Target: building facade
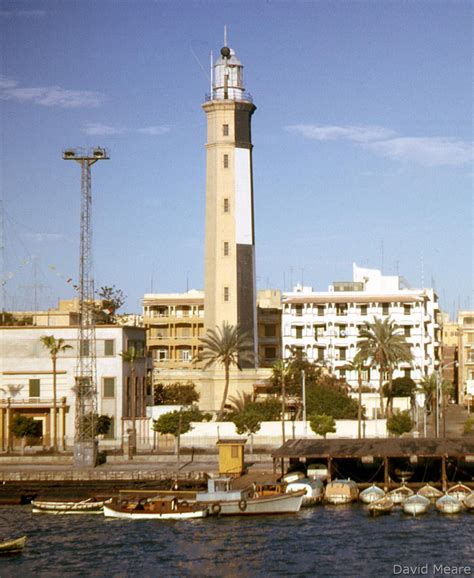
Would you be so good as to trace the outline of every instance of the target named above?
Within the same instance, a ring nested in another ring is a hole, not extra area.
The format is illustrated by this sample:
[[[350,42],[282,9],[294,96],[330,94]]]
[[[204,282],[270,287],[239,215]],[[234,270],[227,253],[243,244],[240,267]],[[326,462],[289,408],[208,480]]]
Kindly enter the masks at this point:
[[[349,370],[347,366],[355,356],[360,328],[367,322],[373,322],[375,318],[390,318],[400,327],[411,347],[414,360],[412,364],[401,364],[394,373],[394,377],[410,377],[416,381],[436,370],[439,366],[440,342],[439,309],[437,297],[432,289],[416,290],[401,288],[401,279],[397,276],[383,276],[379,270],[361,268],[353,264],[353,280],[349,282],[334,282],[327,292],[316,292],[308,287],[297,287],[294,292],[283,293],[282,331],[283,356],[288,359],[295,350],[307,355],[308,360],[326,365],[339,377],[344,377],[352,387],[357,385],[357,372]],[[364,371],[364,383],[378,388],[379,378],[376,368]]]
[[[474,400],[474,311],[458,311],[458,372],[459,384],[458,388],[459,402],[472,408]]]
[[[52,363],[49,352],[41,343],[41,336],[52,335],[56,339],[62,339],[71,348],[59,353],[57,361],[56,382],[58,444],[60,449],[67,449],[73,446],[75,426],[75,397],[74,390],[77,361],[77,326],[61,326],[53,324],[38,326],[4,326],[0,328],[0,346],[2,361],[0,372],[0,446],[3,451],[11,450],[17,441],[10,435],[10,425],[15,413],[31,417],[38,422],[38,437],[33,444],[48,448],[52,445],[53,393],[53,378]],[[97,374],[97,403],[98,415],[108,415],[112,421],[110,430],[100,444],[105,447],[121,447],[126,439],[128,430],[135,424],[138,444],[148,444],[149,428],[146,407],[151,392],[147,382],[147,362],[145,346],[145,329],[136,327],[122,327],[114,325],[96,326]],[[122,358],[121,353],[133,348],[137,351],[137,358],[133,365]]]

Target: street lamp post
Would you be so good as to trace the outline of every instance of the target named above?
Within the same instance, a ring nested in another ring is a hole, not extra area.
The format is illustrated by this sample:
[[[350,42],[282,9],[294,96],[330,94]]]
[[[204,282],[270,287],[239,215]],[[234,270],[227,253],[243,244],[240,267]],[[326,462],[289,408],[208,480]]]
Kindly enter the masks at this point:
[[[307,438],[307,424],[306,403],[306,397],[305,376],[305,371],[303,370],[301,371],[302,389],[302,404],[303,408],[302,417],[304,425],[304,438]]]

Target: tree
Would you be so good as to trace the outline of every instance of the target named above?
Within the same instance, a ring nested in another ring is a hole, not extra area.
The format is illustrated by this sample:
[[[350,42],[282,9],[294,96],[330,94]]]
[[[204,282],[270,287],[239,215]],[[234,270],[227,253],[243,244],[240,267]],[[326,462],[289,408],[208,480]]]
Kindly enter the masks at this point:
[[[106,415],[100,415],[96,414],[87,414],[83,416],[83,426],[87,429],[93,426],[94,432],[94,438],[98,435],[103,435],[107,434],[110,428],[112,422],[112,418]]]
[[[241,363],[246,362],[254,362],[254,353],[252,343],[246,333],[242,332],[238,326],[233,326],[224,321],[222,325],[214,330],[208,330],[207,335],[199,339],[204,348],[200,355],[193,362],[204,361],[203,369],[206,369],[215,364],[221,363],[224,367],[225,375],[225,385],[220,410],[216,419],[221,420],[225,412],[225,406],[228,393],[230,378],[230,370],[231,366],[235,366],[242,371]]]
[[[428,416],[432,411],[435,403],[437,382],[437,377],[436,373],[430,373],[432,374],[423,376],[419,383],[418,391],[424,395],[424,406]]]
[[[387,430],[391,433],[399,436],[403,434],[411,431],[413,427],[413,422],[409,410],[394,413],[387,421]]]
[[[10,428],[10,429],[13,434],[14,435],[22,440],[22,444],[21,449],[23,455],[24,451],[27,437],[34,437],[38,435],[39,431],[39,423],[32,418],[19,414],[14,414]]]
[[[200,396],[196,389],[196,385],[190,381],[185,382],[187,383],[176,382],[171,384],[165,385],[161,383],[156,384],[154,388],[154,405],[190,405],[199,401]]]
[[[276,361],[273,365],[273,373],[277,378],[280,386],[281,404],[281,413],[282,435],[282,444],[286,443],[285,442],[285,425],[286,403],[286,390],[287,382],[291,374],[291,367],[292,363],[291,360],[282,360],[284,359]]]
[[[40,336],[40,341],[45,348],[49,350],[53,368],[53,412],[52,421],[53,443],[53,450],[57,451],[57,396],[57,373],[56,371],[58,354],[72,348],[70,345],[66,344],[64,339],[60,338],[57,339],[53,336],[45,336]]]
[[[359,332],[358,352],[363,360],[378,368],[380,376],[379,381],[380,406],[382,415],[384,415],[383,388],[383,383],[384,373],[388,374],[389,391],[391,392],[393,372],[396,366],[402,362],[406,362],[410,363],[413,359],[409,344],[406,341],[406,339],[394,322],[389,318],[382,319],[376,318],[373,323],[366,322]],[[391,412],[391,406],[388,402],[387,413]]]
[[[331,415],[336,419],[357,419],[360,406],[356,400],[351,398],[347,392],[347,385],[345,381],[337,378],[332,375],[321,375],[316,381],[306,385],[306,404],[308,416],[311,413],[319,415],[324,414]]]
[[[311,429],[318,435],[322,435],[326,440],[327,433],[332,433],[336,432],[336,426],[335,419],[331,415],[321,414],[309,414],[309,421]]]
[[[95,319],[97,324],[116,324],[116,311],[121,308],[126,301],[126,297],[122,290],[118,289],[114,286],[103,286],[97,293],[100,299],[100,304],[95,307]]]
[[[362,430],[361,426],[363,410],[362,405],[362,396],[363,374],[364,369],[366,368],[364,360],[358,351],[352,360],[346,365],[344,369],[351,371],[357,371],[358,387],[358,417],[357,415],[358,423],[358,438],[360,439],[362,436]]]

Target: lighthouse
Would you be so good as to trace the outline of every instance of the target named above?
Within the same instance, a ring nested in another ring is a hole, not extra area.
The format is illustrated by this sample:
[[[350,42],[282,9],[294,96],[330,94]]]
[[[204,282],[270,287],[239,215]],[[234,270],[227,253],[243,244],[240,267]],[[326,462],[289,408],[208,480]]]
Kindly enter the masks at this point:
[[[255,277],[255,248],[253,199],[251,119],[256,108],[250,96],[245,91],[243,81],[243,66],[232,49],[225,45],[221,50],[219,58],[211,66],[211,91],[203,107],[207,117],[206,172],[205,259],[205,330],[221,327],[224,322],[237,326],[249,335],[257,352],[256,288]]]

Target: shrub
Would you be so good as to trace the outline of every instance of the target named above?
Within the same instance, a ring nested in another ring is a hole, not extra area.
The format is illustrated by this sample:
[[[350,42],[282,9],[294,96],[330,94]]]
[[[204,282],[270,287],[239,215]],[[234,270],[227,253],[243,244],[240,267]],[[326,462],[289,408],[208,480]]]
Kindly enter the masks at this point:
[[[403,434],[411,431],[413,427],[413,422],[410,415],[409,411],[405,410],[405,411],[394,413],[387,421],[387,428],[390,433],[399,436]]]

